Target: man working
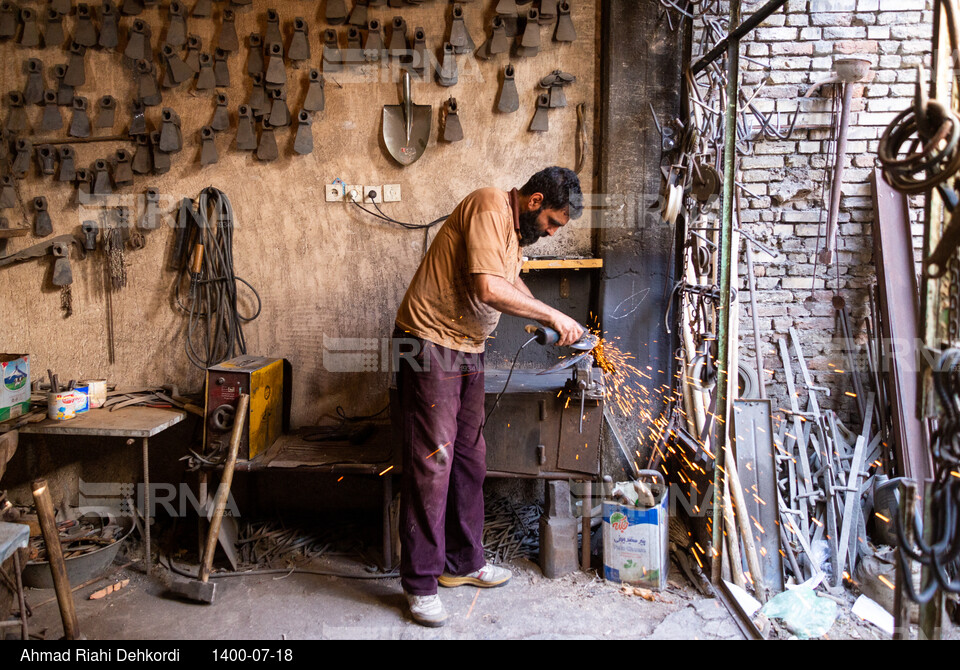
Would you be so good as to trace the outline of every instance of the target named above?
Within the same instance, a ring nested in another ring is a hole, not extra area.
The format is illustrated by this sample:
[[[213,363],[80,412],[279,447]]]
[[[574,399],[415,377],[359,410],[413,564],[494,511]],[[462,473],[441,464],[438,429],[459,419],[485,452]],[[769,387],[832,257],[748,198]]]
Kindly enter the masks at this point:
[[[482,433],[484,417],[484,349],[487,336],[496,328],[501,313],[532,319],[559,332],[561,346],[575,342],[583,332],[578,322],[536,299],[521,280],[522,248],[554,233],[582,213],[582,193],[576,173],[553,166],[534,175],[518,192],[486,188],[471,193],[458,205],[438,233],[409,286],[397,314],[395,336],[399,341],[398,388],[400,400],[403,459],[400,520],[401,580],[415,621],[427,626],[442,626],[447,616],[437,593],[438,585],[492,587],[504,584],[512,577],[508,570],[485,563],[482,545],[484,510],[482,485],[486,474],[485,445]]]

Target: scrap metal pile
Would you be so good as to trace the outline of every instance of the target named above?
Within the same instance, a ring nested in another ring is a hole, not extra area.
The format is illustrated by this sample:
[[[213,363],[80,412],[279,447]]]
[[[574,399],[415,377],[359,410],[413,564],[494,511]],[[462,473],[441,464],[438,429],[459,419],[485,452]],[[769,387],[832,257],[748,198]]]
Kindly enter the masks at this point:
[[[488,497],[485,501],[485,516],[482,542],[487,560],[495,564],[512,561],[518,558],[535,559],[539,551],[539,521],[543,511],[541,506],[534,504],[519,507],[506,498],[496,498]]]
[[[686,117],[656,123],[661,134],[663,183],[661,215],[666,223],[683,227],[685,242],[673,302],[677,312],[666,314],[666,329],[679,328],[680,388],[660,450],[655,450],[648,467],[658,467],[690,490],[688,513],[697,538],[713,538],[709,545],[695,541],[677,549],[719,578],[753,592],[762,604],[789,585],[811,580],[833,590],[854,579],[861,560],[877,551],[868,536],[868,526],[885,543],[893,543],[889,516],[874,516],[874,495],[894,472],[887,381],[881,371],[880,307],[871,290],[871,312],[865,323],[870,334],[865,348],[854,341],[845,301],[834,292],[835,342],[841,344],[846,371],[831,364],[840,398],[855,398],[847,423],[832,408],[844,404],[824,399],[832,392],[815,382],[805,359],[800,334],[794,328],[774,342],[783,369],[784,400],[774,403],[767,388],[772,373],[763,360],[771,345],[762,339],[757,309],[754,255],[761,252],[775,260],[783,256],[753,236],[740,221],[741,199],[757,197],[737,180],[727,181],[729,202],[720,201],[725,178],[759,141],[787,141],[795,131],[802,106],[798,100],[791,118],[762,114],[754,101],[763,84],[751,92],[734,85],[739,108],[725,119],[732,82],[723,59],[730,24],[704,11],[696,17],[702,57],[685,70]],[[834,125],[830,133],[837,154],[824,157],[842,166],[843,108],[837,116],[837,99],[865,76],[862,62],[834,61]],[[835,264],[836,213],[842,170],[834,170],[831,195],[820,194],[831,210],[826,236],[818,237],[817,262]],[[740,305],[749,305],[753,339],[740,337]],[[740,260],[746,260],[746,290],[737,291]],[[771,1],[740,25],[746,26],[765,10],[775,11],[780,6]],[[751,362],[738,356],[743,340],[752,345]],[[725,295],[723,276],[732,277],[729,295]]]
[[[90,515],[79,519],[69,520],[57,523],[63,557],[67,559],[87,554],[113,544],[119,540],[123,533],[122,527],[113,519],[92,521]],[[31,535],[29,547],[30,561],[47,561],[46,548],[42,535],[37,527],[37,532]],[[29,515],[23,518],[27,521],[31,520]]]

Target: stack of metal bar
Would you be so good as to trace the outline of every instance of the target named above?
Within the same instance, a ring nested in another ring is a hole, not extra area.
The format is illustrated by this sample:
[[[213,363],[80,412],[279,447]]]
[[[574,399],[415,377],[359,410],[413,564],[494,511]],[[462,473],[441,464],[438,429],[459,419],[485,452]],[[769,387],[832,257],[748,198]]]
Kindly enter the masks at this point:
[[[514,560],[518,558],[535,558],[539,550],[539,520],[543,512],[542,507],[535,504],[520,506],[513,504],[508,498],[488,497],[485,501],[485,518],[482,542],[486,559],[494,563],[499,563]]]
[[[862,513],[862,499],[872,489],[875,474],[882,464],[883,432],[875,418],[875,393],[869,392],[863,406],[862,424],[855,433],[848,430],[833,411],[821,408],[817,395],[828,390],[813,384],[796,330],[790,329],[792,355],[785,339],[779,339],[778,345],[787,385],[790,409],[783,409],[788,418],[781,421],[776,441],[779,474],[776,493],[781,525],[785,532],[784,550],[797,580],[807,579],[825,571],[831,586],[841,586],[845,574],[852,577],[860,556],[871,552],[866,533],[866,520]],[[806,408],[801,410],[794,378],[794,359],[802,377],[807,399]]]

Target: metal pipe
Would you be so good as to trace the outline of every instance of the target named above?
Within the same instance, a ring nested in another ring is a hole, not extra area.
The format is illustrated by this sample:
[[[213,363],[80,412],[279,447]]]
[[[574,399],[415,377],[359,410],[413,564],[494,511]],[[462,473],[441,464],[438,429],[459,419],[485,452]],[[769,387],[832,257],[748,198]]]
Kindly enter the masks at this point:
[[[825,240],[825,246],[820,255],[820,261],[826,265],[832,265],[836,242],[836,238],[842,182],[846,156],[847,136],[849,121],[850,109],[852,102],[852,84],[844,83],[841,111],[836,149],[834,176],[831,186],[831,198]]]
[[[733,20],[734,12],[733,3],[731,3],[731,25],[736,23],[740,25],[725,37],[705,56],[700,59],[692,66],[691,71],[695,75],[721,56],[733,42],[738,46],[740,39],[760,24],[781,7],[786,4],[787,0],[772,0],[754,12],[745,22],[739,24],[740,3],[737,1],[736,16],[736,21]]]
[[[748,274],[749,292],[753,333],[759,390],[759,398],[764,399],[767,397],[766,392],[766,383],[763,362],[762,342],[760,335],[759,318],[757,312],[757,307],[755,289],[754,262],[752,248],[749,240],[746,245],[746,255]]]
[[[712,528],[713,560],[712,575],[715,579],[719,574],[722,536],[722,505],[718,499],[722,497],[721,465],[719,457],[725,447],[728,428],[728,354],[730,345],[729,334],[731,309],[733,216],[735,189],[737,113],[739,72],[739,28],[729,34],[734,38],[729,40],[725,114],[723,188],[720,234],[720,254],[718,268],[721,302],[718,312],[718,334],[716,408],[717,442],[713,451],[719,458],[715,461],[714,476],[714,502]],[[740,0],[730,0],[730,25],[737,25],[740,21]]]
[[[592,491],[592,480],[586,479],[582,482],[583,488],[583,495],[581,513],[581,569],[585,572],[589,572],[591,565],[591,537],[592,515],[593,500]]]

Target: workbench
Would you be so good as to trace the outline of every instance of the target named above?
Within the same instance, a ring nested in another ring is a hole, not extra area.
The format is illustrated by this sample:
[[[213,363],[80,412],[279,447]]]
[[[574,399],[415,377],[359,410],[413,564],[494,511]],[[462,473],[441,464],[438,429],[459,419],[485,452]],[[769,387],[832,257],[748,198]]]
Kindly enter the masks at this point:
[[[362,444],[352,444],[346,441],[311,441],[304,438],[317,431],[316,427],[301,428],[293,432],[284,434],[268,449],[250,460],[238,459],[235,472],[260,472],[269,470],[294,468],[311,472],[338,475],[361,475],[378,477],[382,487],[382,504],[383,522],[382,526],[383,570],[389,570],[393,567],[392,534],[390,522],[390,508],[393,498],[392,476],[400,471],[400,448],[395,448],[391,423],[387,422],[373,422],[377,427],[377,432]]]
[[[152,572],[152,549],[150,529],[151,507],[149,470],[149,438],[183,421],[187,413],[181,410],[133,406],[112,411],[105,409],[94,409],[65,421],[46,419],[38,423],[28,424],[18,429],[21,434],[33,434],[45,436],[89,436],[126,438],[129,444],[133,444],[133,440],[140,438],[143,458],[145,567],[148,575]]]

